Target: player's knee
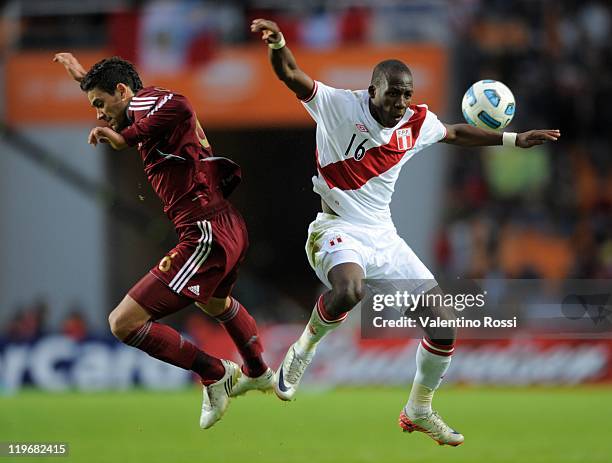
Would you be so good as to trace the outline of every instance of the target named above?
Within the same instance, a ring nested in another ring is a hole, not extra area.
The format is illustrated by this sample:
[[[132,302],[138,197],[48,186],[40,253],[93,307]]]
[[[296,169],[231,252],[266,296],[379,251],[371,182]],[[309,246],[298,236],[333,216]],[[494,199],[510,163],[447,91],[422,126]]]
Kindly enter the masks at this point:
[[[122,323],[120,315],[115,312],[117,311],[113,311],[109,314],[108,319],[109,327],[112,334],[119,340],[123,340],[124,336],[124,332],[122,328]]]
[[[425,331],[430,340],[437,344],[444,345],[451,345],[455,342],[457,335],[457,328],[453,326],[437,326],[434,328],[428,327]]]
[[[199,308],[210,316],[215,317],[220,315],[227,310],[231,303],[231,297],[225,298],[212,298],[205,304],[197,302],[196,304]]]
[[[432,340],[431,341],[437,344],[450,346],[454,344],[456,339],[456,332],[457,334],[456,328],[445,328],[437,330],[433,333],[428,333],[428,337]]]
[[[348,280],[340,283],[332,290],[334,295],[333,299],[336,306],[341,310],[346,311],[351,309],[363,299],[364,293],[361,280]]]
[[[116,310],[114,310],[109,314],[108,321],[111,333],[120,341],[125,341],[133,332],[141,327],[142,323],[138,323],[131,321],[128,317],[124,316]]]

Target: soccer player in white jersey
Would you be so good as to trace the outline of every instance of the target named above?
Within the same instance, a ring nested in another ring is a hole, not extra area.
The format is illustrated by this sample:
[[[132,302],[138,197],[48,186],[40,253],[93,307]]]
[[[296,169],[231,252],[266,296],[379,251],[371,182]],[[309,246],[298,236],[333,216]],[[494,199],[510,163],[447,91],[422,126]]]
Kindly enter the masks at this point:
[[[384,61],[375,66],[369,89],[357,91],[336,89],[315,81],[299,68],[276,23],[263,19],[255,19],[251,26],[251,32],[261,32],[263,41],[268,44],[270,61],[276,74],[296,95],[316,122],[317,165],[318,175],[313,178],[314,190],[322,198],[322,211],[310,226],[306,249],[309,261],[321,281],[331,289],[319,297],[306,328],[298,340],[290,348],[276,374],[275,392],[282,400],[291,400],[318,344],[325,335],[340,325],[350,310],[363,298],[362,279],[400,279],[414,281],[413,291],[440,294],[440,290],[432,274],[397,233],[391,219],[389,204],[401,166],[419,151],[436,142],[465,146],[487,146],[511,144],[523,148],[557,140],[560,135],[559,130],[533,130],[521,133],[501,133],[464,124],[445,125],[424,105],[411,105],[413,82],[410,69],[397,59]],[[420,343],[416,353],[417,370],[409,398],[400,415],[400,426],[406,431],[422,431],[441,444],[460,445],[465,437],[447,425],[431,407],[432,398],[450,364],[456,334],[454,328],[439,332],[424,327],[425,336]],[[440,310],[438,316],[449,317],[448,311]]]

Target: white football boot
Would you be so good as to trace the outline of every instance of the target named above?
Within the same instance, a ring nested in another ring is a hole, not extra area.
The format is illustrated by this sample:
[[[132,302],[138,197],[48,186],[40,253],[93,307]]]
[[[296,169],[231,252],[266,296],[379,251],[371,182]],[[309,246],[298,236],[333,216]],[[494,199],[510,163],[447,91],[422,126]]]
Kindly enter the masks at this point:
[[[221,360],[225,369],[225,373],[223,377],[217,381],[207,386],[203,386],[203,399],[200,420],[200,427],[204,429],[208,429],[221,419],[227,408],[229,403],[232,390],[238,381],[242,373],[239,366],[231,361]]]
[[[299,356],[295,348],[295,343],[289,349],[279,369],[276,374],[274,388],[275,394],[282,400],[289,401],[293,399],[303,375],[307,367],[311,362],[314,355],[314,352],[307,356]]]
[[[433,439],[440,445],[447,445],[456,446],[461,445],[464,441],[464,436],[447,425],[438,414],[437,412],[433,411],[423,417],[413,418],[409,418],[403,409],[399,417],[399,426],[406,432],[411,433],[415,431],[422,432],[426,434]]]
[[[263,374],[257,377],[250,377],[243,373],[238,380],[237,384],[234,387],[231,392],[230,397],[237,397],[251,390],[258,390],[265,393],[271,391],[274,386],[274,372],[272,369],[268,368]]]

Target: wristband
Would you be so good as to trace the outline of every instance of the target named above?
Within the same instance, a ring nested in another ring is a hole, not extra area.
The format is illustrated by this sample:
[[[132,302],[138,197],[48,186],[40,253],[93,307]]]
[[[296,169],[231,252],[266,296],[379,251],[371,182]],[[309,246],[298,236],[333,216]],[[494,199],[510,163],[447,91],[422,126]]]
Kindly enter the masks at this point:
[[[516,147],[516,142],[517,136],[518,134],[514,132],[504,132],[502,135],[502,145],[505,146],[509,146]]]
[[[268,46],[270,49],[277,50],[282,48],[285,47],[286,43],[285,39],[282,33],[280,32],[279,31],[280,39],[278,42],[272,43],[268,43]]]

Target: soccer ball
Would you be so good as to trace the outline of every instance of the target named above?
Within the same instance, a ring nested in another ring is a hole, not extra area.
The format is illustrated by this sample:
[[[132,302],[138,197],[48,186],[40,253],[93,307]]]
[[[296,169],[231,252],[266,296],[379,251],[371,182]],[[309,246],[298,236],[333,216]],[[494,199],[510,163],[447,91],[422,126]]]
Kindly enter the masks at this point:
[[[482,80],[473,84],[466,92],[462,101],[462,110],[465,120],[470,124],[478,127],[487,129],[500,130],[506,127],[511,121],[515,113],[515,100],[511,91],[506,85],[501,82],[493,80]]]

